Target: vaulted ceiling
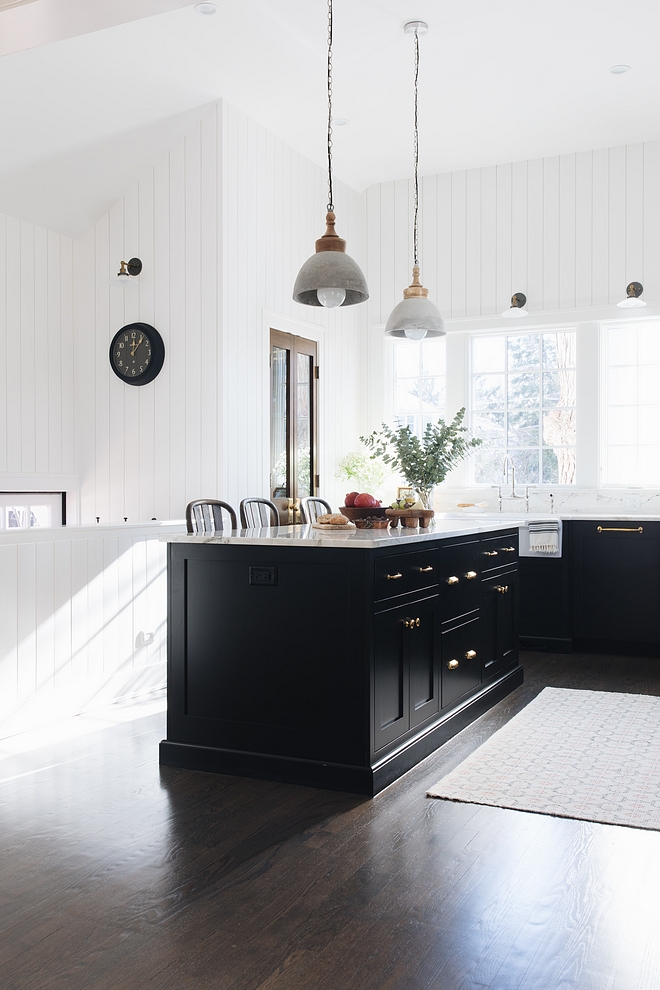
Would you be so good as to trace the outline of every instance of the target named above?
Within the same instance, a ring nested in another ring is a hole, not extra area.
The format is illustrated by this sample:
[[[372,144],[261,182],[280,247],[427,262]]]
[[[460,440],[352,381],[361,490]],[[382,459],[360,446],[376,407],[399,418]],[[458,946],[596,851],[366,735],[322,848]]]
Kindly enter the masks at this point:
[[[0,210],[79,235],[157,155],[198,118],[206,105],[222,96],[319,164],[324,161],[326,3],[322,0],[219,0],[216,16],[196,14],[189,0],[123,0],[84,0],[103,11],[106,21],[79,21],[86,33],[71,37],[77,0],[33,0],[0,12],[0,37],[4,19],[45,3],[69,6],[69,28],[45,43],[43,30],[32,46],[0,57]],[[420,112],[422,172],[431,173],[660,138],[660,61],[656,56],[660,27],[660,4],[651,0],[335,0],[335,114],[350,121],[335,132],[335,174],[355,188],[411,174],[412,38],[403,34],[403,24],[410,19],[427,20],[430,33],[421,39]],[[611,65],[630,64],[631,72],[613,76]],[[142,10],[141,18],[127,21],[128,11]]]

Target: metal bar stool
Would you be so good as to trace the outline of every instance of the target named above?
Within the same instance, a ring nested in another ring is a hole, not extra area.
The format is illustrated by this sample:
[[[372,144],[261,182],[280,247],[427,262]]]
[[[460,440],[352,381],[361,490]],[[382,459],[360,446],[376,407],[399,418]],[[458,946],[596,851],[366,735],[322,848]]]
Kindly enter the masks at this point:
[[[201,499],[190,502],[186,508],[186,516],[187,530],[189,534],[212,534],[218,532],[222,533],[225,528],[223,514],[223,510],[229,515],[231,523],[231,530],[237,530],[237,518],[233,507],[224,501],[209,499]]]
[[[313,523],[321,515],[333,512],[329,503],[320,497],[305,497],[300,499],[300,511],[303,523]]]
[[[255,528],[270,527],[277,528],[279,525],[279,513],[277,508],[273,502],[265,498],[255,497],[249,497],[242,500],[239,505],[241,524],[242,528]]]

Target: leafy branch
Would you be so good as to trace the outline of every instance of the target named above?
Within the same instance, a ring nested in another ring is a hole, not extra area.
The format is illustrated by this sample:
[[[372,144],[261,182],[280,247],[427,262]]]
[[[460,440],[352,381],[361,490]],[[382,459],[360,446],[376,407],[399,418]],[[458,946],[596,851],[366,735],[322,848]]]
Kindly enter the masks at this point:
[[[380,430],[375,431],[367,437],[359,438],[371,452],[371,458],[380,457],[383,462],[402,475],[408,483],[420,493],[427,492],[444,480],[446,476],[468,453],[470,449],[479,446],[483,441],[479,438],[469,437],[467,428],[462,425],[466,409],[462,407],[449,425],[441,418],[436,424],[428,423],[421,440],[407,426],[394,429],[383,423]]]

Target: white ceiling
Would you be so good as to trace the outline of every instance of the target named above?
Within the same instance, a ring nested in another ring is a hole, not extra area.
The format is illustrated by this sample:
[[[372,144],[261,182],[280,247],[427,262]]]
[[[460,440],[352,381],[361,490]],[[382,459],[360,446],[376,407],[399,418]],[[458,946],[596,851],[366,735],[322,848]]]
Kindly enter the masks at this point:
[[[660,138],[660,62],[656,53],[660,31],[660,4],[655,0],[335,0],[335,113],[351,122],[335,131],[335,175],[355,188],[411,174],[412,38],[402,32],[408,19],[427,19],[430,33],[420,40],[420,149],[422,174]],[[224,97],[320,165],[325,159],[325,0],[218,0],[219,13],[202,17],[189,6],[4,56],[0,61],[0,210],[78,235],[123,192],[124,188],[216,99]],[[608,69],[617,62],[631,64],[632,72],[615,77]]]

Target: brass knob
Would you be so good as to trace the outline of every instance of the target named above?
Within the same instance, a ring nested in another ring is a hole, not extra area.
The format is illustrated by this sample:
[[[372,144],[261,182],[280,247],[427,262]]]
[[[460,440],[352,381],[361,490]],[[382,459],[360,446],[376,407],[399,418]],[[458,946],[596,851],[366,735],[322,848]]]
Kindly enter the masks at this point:
[[[466,659],[471,659],[475,658],[477,654],[475,650],[468,650],[465,655]]]
[[[387,580],[394,580],[402,578],[403,575],[398,572],[394,574],[387,574],[386,576]]]
[[[486,551],[484,552],[486,556],[496,556],[498,555],[498,551]]]
[[[418,627],[420,626],[420,619],[418,616],[415,620],[415,626]]]
[[[410,620],[406,619],[401,621],[403,621],[404,628],[410,628]]]
[[[506,594],[508,591],[508,585],[498,585],[496,586],[495,587],[495,591],[502,594]]]
[[[451,670],[457,668],[459,665],[459,661],[456,659],[451,659],[447,664],[447,668]]]
[[[448,585],[453,585],[459,582],[459,580],[458,576],[450,576],[447,580]]]
[[[433,571],[434,567],[430,565],[425,567],[420,567],[419,570],[420,573],[425,573]]]
[[[471,570],[466,573],[466,579],[471,580],[477,578],[477,573],[478,572]]]
[[[516,547],[502,547],[503,551],[508,552],[515,552]]]

